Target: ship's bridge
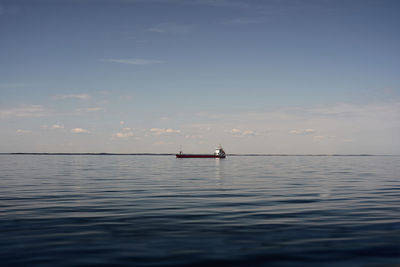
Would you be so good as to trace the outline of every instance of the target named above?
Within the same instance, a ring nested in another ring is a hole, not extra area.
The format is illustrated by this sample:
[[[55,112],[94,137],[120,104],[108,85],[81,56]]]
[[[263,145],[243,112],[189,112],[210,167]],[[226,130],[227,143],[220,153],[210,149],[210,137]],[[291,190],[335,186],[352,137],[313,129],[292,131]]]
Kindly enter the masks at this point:
[[[215,155],[220,156],[225,156],[225,153],[223,149],[221,148],[223,147],[217,147],[215,153]]]

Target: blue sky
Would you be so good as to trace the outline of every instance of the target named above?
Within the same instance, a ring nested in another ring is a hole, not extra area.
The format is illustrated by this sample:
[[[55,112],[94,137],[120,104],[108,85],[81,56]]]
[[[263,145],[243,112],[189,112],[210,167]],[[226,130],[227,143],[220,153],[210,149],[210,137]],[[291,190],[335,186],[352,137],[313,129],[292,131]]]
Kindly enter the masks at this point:
[[[69,0],[0,1],[0,152],[117,152],[124,153],[147,152],[176,152],[181,145],[186,152],[210,152],[220,142],[229,153],[287,153],[291,154],[342,153],[400,154],[400,65],[399,2],[394,0],[360,0],[355,1],[333,0],[267,0],[263,1],[219,0]]]

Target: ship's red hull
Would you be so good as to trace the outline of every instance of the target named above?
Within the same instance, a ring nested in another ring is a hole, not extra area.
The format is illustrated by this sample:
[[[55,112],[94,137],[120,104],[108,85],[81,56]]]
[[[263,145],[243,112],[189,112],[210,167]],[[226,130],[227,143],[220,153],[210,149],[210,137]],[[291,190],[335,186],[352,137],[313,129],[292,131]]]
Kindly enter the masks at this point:
[[[179,158],[225,158],[225,156],[214,155],[210,154],[176,154],[176,157]]]

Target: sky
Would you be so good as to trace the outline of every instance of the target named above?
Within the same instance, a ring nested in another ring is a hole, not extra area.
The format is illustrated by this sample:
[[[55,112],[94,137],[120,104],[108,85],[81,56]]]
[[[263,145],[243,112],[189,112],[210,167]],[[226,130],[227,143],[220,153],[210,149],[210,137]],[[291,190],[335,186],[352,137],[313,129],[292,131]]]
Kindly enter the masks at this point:
[[[211,153],[219,143],[227,153],[295,154],[375,154],[400,155],[400,2],[395,0],[31,0],[0,0],[0,152],[97,152],[120,153],[174,153],[181,149],[189,153]]]

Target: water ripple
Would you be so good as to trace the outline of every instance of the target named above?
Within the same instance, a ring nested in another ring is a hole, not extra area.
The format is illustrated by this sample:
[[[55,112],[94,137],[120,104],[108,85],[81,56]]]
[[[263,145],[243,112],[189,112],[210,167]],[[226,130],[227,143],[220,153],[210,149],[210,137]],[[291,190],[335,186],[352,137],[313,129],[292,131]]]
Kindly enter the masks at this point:
[[[269,265],[336,265],[343,264],[351,266],[399,264],[400,241],[400,157],[229,157],[224,160],[203,159],[195,160],[177,160],[173,157],[131,156],[22,156],[0,155],[0,259],[4,265],[46,265],[53,266],[100,265],[169,266],[190,265],[262,266]]]

